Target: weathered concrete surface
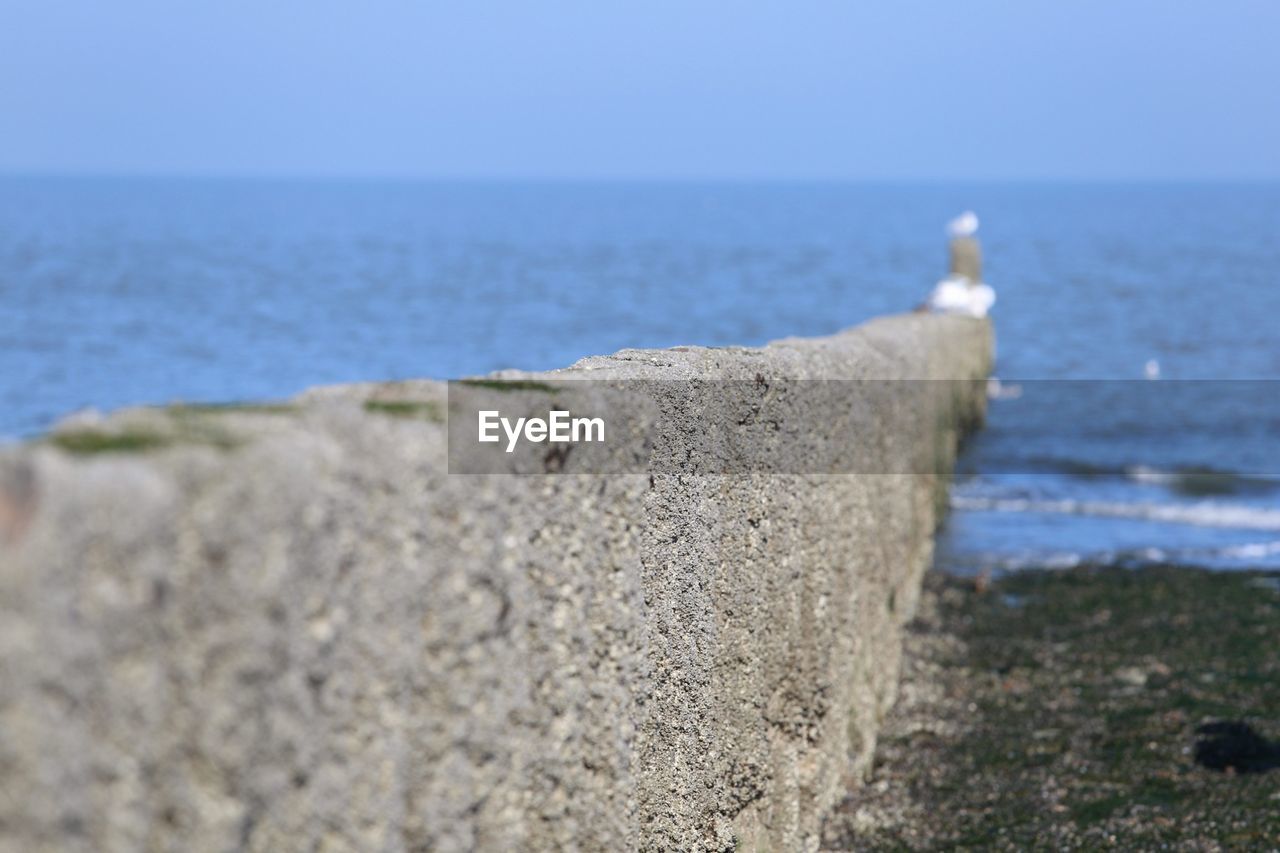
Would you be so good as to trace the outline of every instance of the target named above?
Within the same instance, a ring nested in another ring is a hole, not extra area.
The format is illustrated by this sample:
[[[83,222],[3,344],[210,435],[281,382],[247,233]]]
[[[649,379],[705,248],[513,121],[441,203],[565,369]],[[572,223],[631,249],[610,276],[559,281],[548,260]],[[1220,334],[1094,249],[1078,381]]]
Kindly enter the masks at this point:
[[[804,849],[816,846],[821,816],[865,766],[895,685],[901,634],[931,552],[939,477],[931,475],[761,474],[683,476],[677,465],[649,475],[448,476],[440,382],[405,382],[317,389],[285,407],[133,411],[0,456],[0,850],[231,850]],[[991,331],[986,321],[913,314],[880,320],[826,339],[781,341],[761,350],[684,348],[587,359],[559,376],[979,378],[990,367]],[[938,427],[945,470],[959,425],[979,417],[984,397],[979,382],[944,403],[954,416]],[[884,410],[887,433],[914,416],[907,405]]]

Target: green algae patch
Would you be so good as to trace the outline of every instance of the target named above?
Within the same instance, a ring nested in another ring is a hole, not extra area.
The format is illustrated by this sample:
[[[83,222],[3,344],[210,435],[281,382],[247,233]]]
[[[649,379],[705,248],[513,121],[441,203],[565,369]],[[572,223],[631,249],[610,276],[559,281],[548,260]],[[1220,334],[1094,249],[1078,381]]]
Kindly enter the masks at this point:
[[[117,432],[89,429],[77,429],[54,434],[47,439],[48,443],[64,451],[77,455],[87,455],[113,453],[142,453],[170,446],[173,442],[173,437],[149,430],[129,430]]]
[[[226,451],[240,446],[245,439],[229,430],[215,418],[205,417],[210,412],[204,407],[183,407],[160,408],[149,414],[144,422],[77,428],[56,432],[46,438],[46,442],[71,454],[80,455],[144,453],[182,446],[203,446]],[[213,411],[225,411],[220,407]]]
[[[558,387],[543,382],[528,380],[468,379],[458,380],[458,384],[479,388],[498,391],[534,391],[550,393],[558,392]]]
[[[1099,849],[1117,844],[1128,849],[1274,849],[1280,839],[1280,574],[1262,571],[1220,572],[1166,566],[1137,569],[1105,568],[1020,572],[987,582],[933,575],[927,581],[927,618],[913,626],[907,670],[933,672],[926,691],[913,694],[909,678],[903,695],[933,695],[912,705],[910,697],[888,717],[870,784],[887,794],[852,793],[827,826],[831,849]],[[871,827],[852,818],[871,809],[893,817]],[[922,719],[942,733],[923,734]]]
[[[367,400],[364,404],[365,411],[398,418],[421,419],[437,423],[445,421],[441,405],[434,401],[371,400]]]
[[[179,417],[190,415],[246,414],[277,415],[295,414],[299,410],[296,405],[288,403],[253,403],[229,402],[227,403],[216,403],[180,404],[170,407],[166,410]]]
[[[117,430],[78,429],[57,433],[47,438],[48,444],[75,455],[82,455],[144,453],[180,446],[205,446],[225,451],[233,449],[241,444],[241,440],[225,431],[209,430],[186,430],[171,432],[139,428]]]

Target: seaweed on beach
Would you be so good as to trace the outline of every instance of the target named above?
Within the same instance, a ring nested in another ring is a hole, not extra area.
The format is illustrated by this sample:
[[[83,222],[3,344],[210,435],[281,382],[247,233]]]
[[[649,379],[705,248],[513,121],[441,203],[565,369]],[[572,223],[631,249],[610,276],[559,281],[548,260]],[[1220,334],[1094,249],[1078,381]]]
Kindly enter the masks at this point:
[[[935,575],[930,578],[922,617],[912,628],[903,698],[887,722],[869,785],[853,791],[828,824],[829,849],[947,849],[958,847],[1009,849],[1275,849],[1280,843],[1280,578],[1269,572],[1218,573],[1166,565],[1138,570],[1112,567],[1020,572],[985,582]]]

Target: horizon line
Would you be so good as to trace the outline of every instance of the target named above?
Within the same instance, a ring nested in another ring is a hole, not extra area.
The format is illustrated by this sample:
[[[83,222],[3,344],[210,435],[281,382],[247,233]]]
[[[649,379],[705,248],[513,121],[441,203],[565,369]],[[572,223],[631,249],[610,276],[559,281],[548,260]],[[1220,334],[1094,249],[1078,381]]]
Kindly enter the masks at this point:
[[[252,181],[305,182],[519,184],[928,184],[936,185],[963,184],[1280,184],[1280,175],[1134,176],[1098,175],[1088,176],[1038,175],[940,176],[889,176],[817,175],[805,176],[708,174],[633,175],[621,174],[525,174],[469,173],[465,174],[329,172],[207,171],[168,170],[164,171],[12,168],[0,166],[0,179]]]

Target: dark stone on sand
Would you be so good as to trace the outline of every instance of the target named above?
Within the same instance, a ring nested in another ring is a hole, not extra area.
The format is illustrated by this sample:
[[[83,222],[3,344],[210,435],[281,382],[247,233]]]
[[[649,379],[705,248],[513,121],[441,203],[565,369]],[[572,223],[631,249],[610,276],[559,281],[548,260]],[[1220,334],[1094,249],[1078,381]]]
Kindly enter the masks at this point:
[[[1261,773],[1280,767],[1280,743],[1274,742],[1262,736],[1247,723],[1240,721],[1220,721],[1202,725],[1195,731],[1201,736],[1195,746],[1195,759],[1198,764],[1214,770],[1244,773]]]

